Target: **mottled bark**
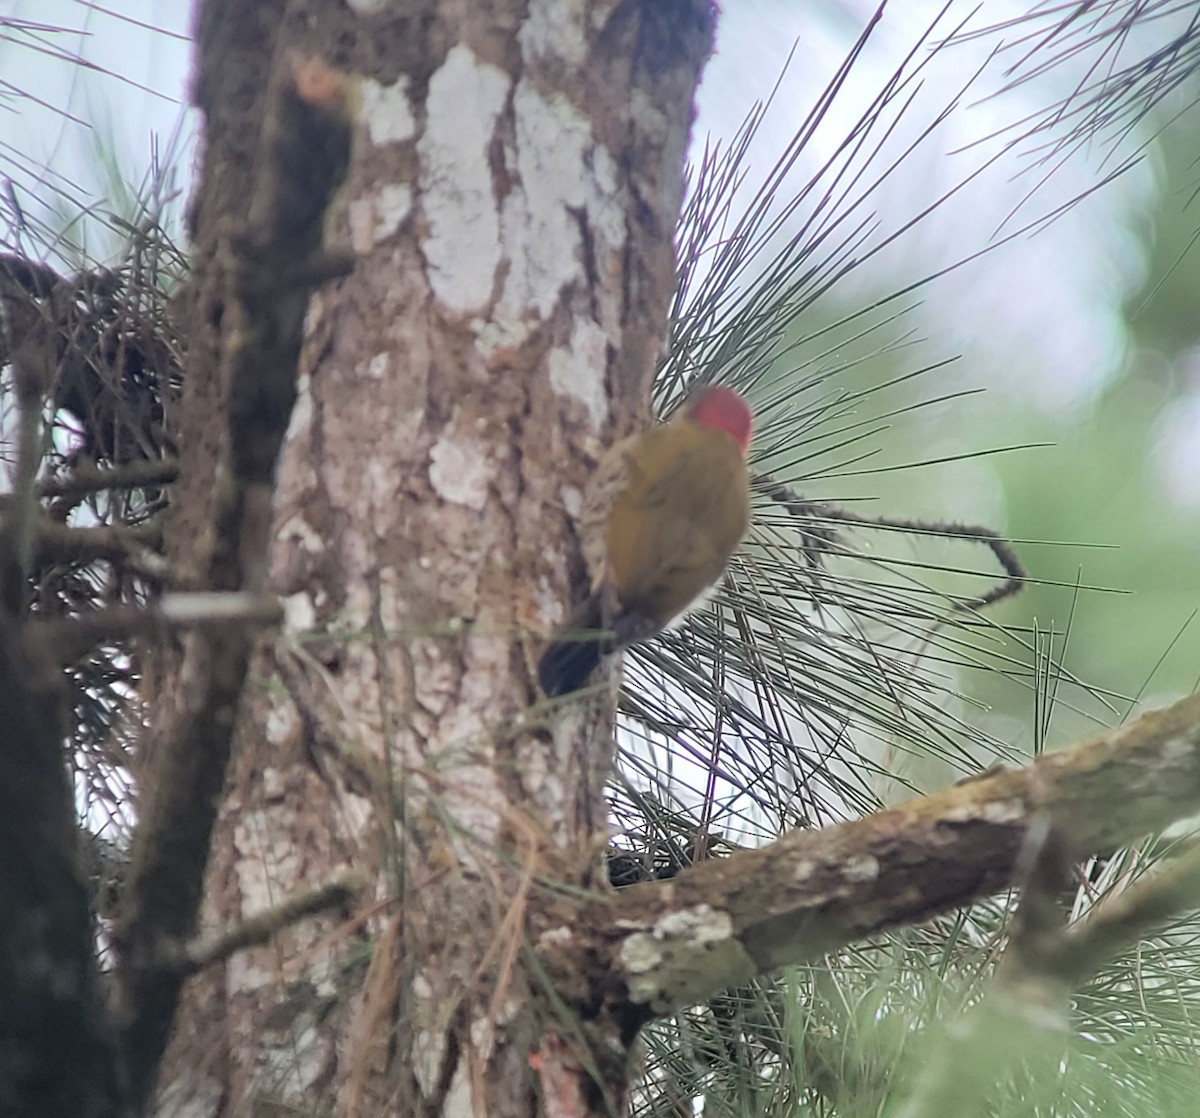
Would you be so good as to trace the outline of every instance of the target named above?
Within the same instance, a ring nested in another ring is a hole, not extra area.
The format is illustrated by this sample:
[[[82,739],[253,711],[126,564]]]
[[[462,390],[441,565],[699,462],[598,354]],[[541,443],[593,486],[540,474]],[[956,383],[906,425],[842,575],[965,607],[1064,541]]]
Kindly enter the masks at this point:
[[[256,641],[255,617],[278,621],[278,602],[264,598],[276,464],[297,392],[297,369],[308,297],[318,283],[349,272],[349,259],[324,252],[323,221],[332,196],[348,170],[351,134],[344,79],[321,60],[288,52],[274,69],[245,226],[233,230],[219,258],[226,276],[225,333],[217,354],[224,430],[214,471],[210,520],[194,559],[195,577],[204,594],[164,597],[145,619],[187,616],[192,625],[212,606],[216,611],[184,639],[170,699],[159,704],[144,779],[129,874],[112,934],[117,960],[114,1006],[127,1090],[139,1109],[152,1092],[178,1006],[197,923],[213,829],[226,780],[242,694]]]
[[[114,1046],[104,1017],[93,952],[93,926],[78,848],[70,786],[62,756],[64,694],[51,668],[12,617],[2,616],[0,620],[0,759],[4,775],[0,783],[0,1034],[0,1114],[43,1115],[47,1118],[113,1118],[120,1113]]]
[[[351,77],[356,153],[327,234],[355,254],[354,274],[311,299],[295,400],[271,511],[267,588],[281,596],[286,622],[251,663],[204,894],[210,939],[177,954],[177,979],[205,964],[178,1019],[158,1098],[161,1114],[581,1115],[622,1113],[628,1096],[633,1040],[645,1021],[783,964],[1010,886],[1031,826],[1045,817],[1081,850],[1110,846],[1178,816],[1200,801],[1194,704],[1021,772],[997,774],[888,813],[713,861],[668,883],[609,894],[599,868],[606,837],[603,785],[612,756],[612,696],[539,702],[534,683],[535,652],[587,586],[577,525],[584,483],[604,447],[643,421],[674,276],[672,243],[694,87],[711,41],[711,7],[701,0],[532,0],[487,6],[430,0],[397,16],[373,1],[296,0],[285,9],[206,0],[199,27],[198,94],[208,122],[205,169],[194,213],[197,252],[179,510],[168,546],[176,563],[221,554],[228,542],[206,536],[222,501],[197,480],[224,460],[223,423],[258,414],[222,380],[221,357],[233,338],[220,248],[249,210],[270,62],[289,50],[316,51]],[[178,721],[205,682],[164,655],[160,712]],[[1136,776],[1139,808],[1121,810],[1121,797]],[[226,693],[204,718],[232,717]],[[1095,827],[1079,803],[1106,804]],[[256,478],[268,456],[241,459]]]
[[[353,173],[334,216],[333,239],[358,255],[354,276],[312,300],[298,402],[281,463],[269,581],[286,601],[286,630],[256,662],[215,845],[207,901],[210,922],[222,928],[352,867],[374,883],[372,903],[285,930],[270,947],[244,951],[200,979],[181,1021],[161,1092],[164,1114],[188,1100],[209,1113],[304,1106],[344,1113],[580,1114],[621,1108],[634,1025],[550,990],[528,950],[539,929],[561,924],[560,892],[596,886],[605,831],[602,787],[611,756],[611,700],[571,704],[569,712],[536,705],[530,654],[585,583],[574,523],[585,478],[603,446],[643,421],[675,271],[672,244],[694,88],[711,43],[712,11],[704,0],[407,5],[402,17],[373,4],[294,3],[282,18],[220,0],[202,6],[198,89],[210,128],[194,223],[200,258],[194,289],[199,320],[220,337],[216,247],[246,185],[263,86],[254,73],[283,46],[315,49],[361,81]],[[209,411],[225,406],[219,382],[194,383],[174,554],[186,554],[188,525],[206,524],[208,495],[195,479],[219,446]]]

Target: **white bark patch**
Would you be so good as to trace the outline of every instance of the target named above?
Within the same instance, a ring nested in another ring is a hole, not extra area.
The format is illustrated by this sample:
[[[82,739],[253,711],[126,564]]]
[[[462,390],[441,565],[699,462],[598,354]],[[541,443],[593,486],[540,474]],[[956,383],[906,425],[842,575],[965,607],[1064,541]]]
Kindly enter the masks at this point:
[[[475,1118],[478,1113],[473,1105],[469,1073],[470,1061],[464,1056],[458,1063],[442,1106],[442,1114],[447,1118]]]
[[[407,621],[408,600],[405,592],[406,587],[395,566],[387,565],[381,567],[379,573],[379,612],[380,622],[387,634],[397,636],[402,634]]]
[[[377,217],[376,238],[377,242],[394,233],[401,223],[408,215],[412,206],[412,190],[408,184],[389,184],[382,187],[377,198],[376,211]]]
[[[1172,766],[1190,763],[1195,753],[1195,748],[1192,742],[1185,737],[1171,737],[1162,743],[1161,752],[1162,764]]]
[[[631,1000],[649,1005],[660,1011],[695,1001],[708,991],[714,974],[728,977],[732,983],[750,977],[755,971],[754,963],[734,935],[732,921],[728,913],[702,904],[664,916],[647,930],[629,935],[622,944],[618,958],[626,976]]]
[[[352,636],[343,643],[342,668],[336,686],[331,688],[331,696],[337,701],[339,709],[348,717],[343,725],[343,732],[346,736],[345,747],[352,750],[363,749],[376,753],[382,753],[382,743],[378,735],[380,728],[378,720],[380,698],[379,661],[372,644]]]
[[[560,819],[563,811],[564,792],[561,780],[553,776],[546,763],[546,755],[541,743],[528,739],[520,739],[517,749],[519,770],[523,787],[528,794],[538,799],[548,818]],[[557,810],[558,815],[549,814]]]
[[[576,319],[568,348],[557,348],[551,351],[548,361],[550,384],[559,394],[568,396],[580,402],[586,410],[593,430],[599,432],[609,415],[608,397],[604,387],[608,342],[606,333],[594,322],[584,319]]]
[[[705,903],[690,908],[667,914],[647,932],[637,933],[628,937],[622,946],[620,960],[629,974],[643,973],[658,965],[666,955],[669,940],[681,946],[689,945],[702,946],[724,940],[732,934],[732,921],[727,913],[715,910]]]
[[[304,592],[299,592],[284,598],[282,602],[284,615],[283,622],[284,631],[290,633],[304,633],[310,631],[316,623],[316,611],[314,603],[308,594]]]
[[[538,948],[546,949],[556,947],[565,948],[574,941],[574,931],[566,925],[543,932],[538,938]]]
[[[392,6],[394,0],[346,0],[350,9],[360,16],[372,16],[384,12]]]
[[[370,358],[367,364],[367,374],[371,379],[381,380],[385,378],[390,370],[392,357],[391,353],[387,351],[381,351]]]
[[[578,763],[578,744],[583,738],[584,734],[591,732],[591,715],[586,709],[586,703],[570,704],[555,716],[551,724],[551,729],[553,744],[553,757],[562,771],[569,772],[572,766]]]
[[[212,1077],[198,1074],[193,1070],[180,1068],[178,1074],[173,1076],[172,1081],[159,1092],[153,1111],[158,1114],[171,1115],[175,1118],[210,1118],[219,1112],[224,1090],[221,1082]]]
[[[532,0],[517,39],[526,58],[558,58],[574,67],[583,63],[586,57],[587,45],[584,34],[585,17],[583,4],[575,0]]]
[[[441,715],[455,692],[455,671],[449,659],[443,655],[439,642],[428,638],[414,637],[409,644],[416,700],[423,710],[436,717]]]
[[[1011,799],[985,803],[979,815],[985,821],[997,824],[1014,823],[1024,821],[1028,815],[1025,805],[1020,799]]]
[[[1023,801],[1018,798],[982,803],[967,803],[949,810],[942,817],[943,821],[949,823],[981,821],[996,824],[1018,823],[1027,819],[1027,812]]]
[[[387,511],[395,501],[396,483],[394,464],[369,455],[364,473],[364,483],[370,507],[373,513],[372,523],[386,523]]]
[[[413,1070],[420,1090],[426,1098],[431,1098],[437,1090],[446,1053],[447,1035],[444,1030],[435,1028],[427,1031],[420,1031],[415,1035],[412,1048]],[[416,1000],[422,1004],[418,1011],[424,1020],[438,1020],[440,1016],[435,1007],[430,1004],[434,997],[434,988],[423,970],[417,972],[413,978],[411,991]]]
[[[299,718],[292,703],[280,703],[272,706],[266,719],[265,734],[268,742],[275,746],[281,746],[297,738],[301,730]]]
[[[582,512],[583,506],[583,493],[579,488],[569,485],[563,485],[560,490],[559,495],[564,508],[573,520],[578,520]]]
[[[456,844],[456,855],[468,872],[482,872],[477,844],[498,841],[502,816],[493,805],[504,803],[504,793],[489,762],[484,764],[469,764],[461,760],[473,747],[477,749],[483,743],[447,736],[444,748],[432,751],[432,758],[443,767],[446,791],[442,799],[446,811],[471,837],[470,843]]]
[[[325,545],[321,536],[300,516],[293,516],[283,523],[277,534],[278,541],[285,543],[295,543],[308,553],[316,555],[324,551]]]
[[[485,1062],[490,1056],[494,1045],[495,1031],[493,1023],[486,1018],[478,1018],[471,1023],[470,1034],[472,1044]]]
[[[310,375],[306,373],[300,375],[297,380],[297,397],[290,416],[285,440],[290,443],[310,429],[313,417],[313,407]]]
[[[413,198],[411,187],[407,184],[386,184],[374,193],[352,201],[347,209],[352,249],[359,255],[364,255],[374,247],[394,235],[412,210]]]
[[[307,1011],[299,1015],[281,1044],[277,1046],[266,1045],[263,1050],[267,1082],[278,1084],[285,1098],[302,1099],[327,1072],[332,1039],[327,1030],[320,1028],[313,1014]]]
[[[647,973],[659,966],[665,955],[664,947],[650,933],[635,933],[624,940],[620,953],[620,963],[628,975],[639,975]]]
[[[682,165],[685,159],[688,130],[674,128],[671,119],[648,93],[645,89],[634,87],[631,98],[632,116],[645,136],[644,144],[662,149],[663,166]],[[645,200],[654,213],[677,213],[678,204],[672,205],[672,198],[649,198]],[[661,175],[657,178],[663,187],[676,189],[682,186],[682,180],[679,176]],[[643,176],[641,180],[644,189],[654,181],[648,176]],[[678,157],[678,163],[671,162]]]
[[[657,938],[684,940],[699,944],[716,942],[732,934],[732,921],[728,913],[714,909],[705,903],[669,914],[659,921],[652,931]]]
[[[590,123],[562,96],[545,99],[528,79],[519,83],[514,96],[515,136],[515,161],[520,187],[509,195],[502,214],[503,236],[510,267],[496,318],[508,326],[514,336],[549,316],[566,284],[580,281],[580,231],[577,217],[571,211],[582,211],[584,201],[585,153],[592,149]]]
[[[264,798],[269,801],[276,802],[283,800],[286,795],[288,787],[287,775],[278,766],[268,766],[263,769],[261,777],[261,787]]]
[[[338,620],[339,625],[330,627],[353,631],[360,631],[367,628],[371,618],[373,599],[369,586],[357,580],[348,580],[347,594],[345,604]]]
[[[300,864],[290,836],[293,830],[291,817],[294,813],[290,808],[278,807],[269,811],[247,811],[234,829],[234,844],[239,856],[236,863],[243,918],[252,913],[263,911],[276,901],[282,890],[285,895],[296,885]]]
[[[547,629],[565,620],[565,613],[564,604],[551,585],[548,578],[542,576],[538,581],[533,601],[537,616]]]
[[[416,124],[408,91],[408,79],[402,76],[394,84],[386,86],[371,79],[364,79],[361,84],[361,118],[365,122],[372,143],[377,146],[401,142],[412,139],[416,133]]]
[[[269,965],[264,964],[263,952],[244,951],[233,955],[226,965],[225,984],[229,992],[246,993],[257,990],[267,989],[275,985],[278,980],[277,969],[273,962]]]
[[[363,843],[368,841],[376,822],[375,805],[369,798],[341,789],[339,804],[339,823],[342,828],[356,842]],[[376,887],[384,893],[379,899],[386,899],[386,884],[381,878]]]
[[[592,236],[595,267],[598,281],[593,290],[598,302],[598,320],[611,330],[619,330],[622,319],[624,248],[627,236],[627,196],[614,160],[606,148],[597,146],[592,152],[590,172],[584,179],[586,213]]]
[[[850,882],[864,882],[873,880],[878,877],[880,868],[879,861],[872,855],[862,855],[847,860],[842,867],[842,872],[845,879]]]
[[[590,172],[584,179],[585,196],[590,225],[599,247],[615,251],[622,246],[626,238],[626,208],[623,202],[624,188],[616,162],[606,147],[598,146],[592,150]],[[614,299],[620,298],[619,292],[613,292]]]
[[[444,500],[478,511],[483,509],[487,500],[490,479],[493,473],[488,444],[474,435],[457,416],[430,451],[430,481],[434,489]]]
[[[414,1039],[412,1051],[413,1069],[420,1090],[427,1099],[433,1096],[440,1078],[441,1064],[444,1057],[446,1042],[445,1034],[438,1031],[421,1031]]]
[[[426,105],[427,120],[425,132],[418,142],[422,204],[429,231],[421,246],[431,287],[442,303],[454,313],[465,314],[482,307],[491,296],[495,274],[501,260],[500,225],[488,154],[497,119],[509,93],[509,79],[501,69],[481,62],[465,45],[456,45],[430,81]]]

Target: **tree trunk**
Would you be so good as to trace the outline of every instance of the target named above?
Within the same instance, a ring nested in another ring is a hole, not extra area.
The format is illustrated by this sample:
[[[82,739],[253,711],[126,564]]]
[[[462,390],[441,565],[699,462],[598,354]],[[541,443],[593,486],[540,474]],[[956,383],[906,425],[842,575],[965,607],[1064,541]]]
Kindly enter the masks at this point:
[[[630,1046],[638,1022],[599,1014],[598,975],[553,989],[526,949],[542,935],[571,936],[564,895],[598,887],[605,834],[604,782],[611,759],[612,699],[537,706],[531,661],[538,643],[585,590],[575,521],[586,476],[601,448],[643,420],[674,278],[673,237],[694,88],[712,40],[712,12],[706,0],[461,4],[440,0],[402,6],[310,0],[293,5],[206,0],[199,20],[198,98],[207,122],[204,170],[191,215],[197,252],[183,445],[187,451],[172,544],[177,560],[197,546],[195,525],[208,523],[227,394],[217,369],[228,330],[219,245],[246,217],[269,69],[286,51],[320,55],[359,82],[351,174],[331,217],[331,243],[353,247],[354,275],[312,299],[298,397],[278,471],[268,581],[286,602],[285,631],[257,653],[242,699],[227,792],[215,834],[205,902],[205,922],[222,929],[352,868],[366,884],[354,906],[283,930],[269,946],[244,952],[198,978],[181,1012],[160,1084],[160,1112],[244,1114],[579,1114],[620,1112],[627,1094]],[[191,681],[165,660],[159,692],[175,705]]]

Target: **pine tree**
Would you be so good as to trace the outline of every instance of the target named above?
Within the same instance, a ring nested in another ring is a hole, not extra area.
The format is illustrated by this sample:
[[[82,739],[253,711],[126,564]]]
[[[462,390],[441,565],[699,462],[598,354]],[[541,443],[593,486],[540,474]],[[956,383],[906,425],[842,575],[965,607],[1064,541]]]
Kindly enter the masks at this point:
[[[866,461],[891,418],[946,402],[941,361],[904,363],[912,278],[848,314],[832,298],[869,257],[920,227],[877,228],[869,216],[890,169],[888,139],[928,56],[955,43],[937,23],[804,189],[785,194],[786,172],[849,80],[882,15],[870,22],[789,151],[746,198],[747,155],[764,109],[725,147],[704,149],[686,181],[682,157],[715,12],[703,0],[482,10],[435,0],[397,17],[362,4],[205,1],[198,12],[196,92],[205,138],[184,251],[173,246],[155,203],[117,223],[130,236],[118,265],[47,263],[18,242],[0,259],[1,354],[14,404],[12,490],[4,507],[0,698],[8,717],[0,950],[0,1111],[17,1114],[226,1113],[463,1114],[1176,1114],[1194,1107],[1190,942],[1196,857],[1159,836],[1200,801],[1200,703],[1192,699],[1034,763],[959,700],[973,671],[1052,701],[1058,678],[1035,634],[1002,629],[989,611],[1029,579],[1017,550],[992,527],[868,513],[824,484]],[[754,525],[711,604],[681,628],[636,648],[585,692],[549,701],[535,689],[537,652],[587,588],[576,525],[580,498],[602,447],[670,411],[706,383],[731,384],[756,403]],[[1196,31],[1186,26],[1160,64],[1128,64],[1026,127],[1025,140],[1072,144],[1150,108],[1165,83],[1187,75]],[[1084,45],[1099,50],[1159,8],[1106,4],[1048,16],[1030,67]],[[935,757],[967,779],[928,797],[905,785],[904,756]],[[130,840],[93,833],[103,805]]]

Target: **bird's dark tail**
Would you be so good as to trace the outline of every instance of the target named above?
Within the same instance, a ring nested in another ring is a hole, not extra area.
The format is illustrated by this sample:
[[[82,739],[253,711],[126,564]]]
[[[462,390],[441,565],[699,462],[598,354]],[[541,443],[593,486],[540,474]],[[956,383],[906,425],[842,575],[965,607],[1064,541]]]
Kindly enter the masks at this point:
[[[541,688],[548,697],[557,697],[579,689],[584,686],[604,655],[613,648],[612,634],[603,632],[602,597],[600,591],[591,595],[581,608],[557,634],[540,659],[538,671]]]

